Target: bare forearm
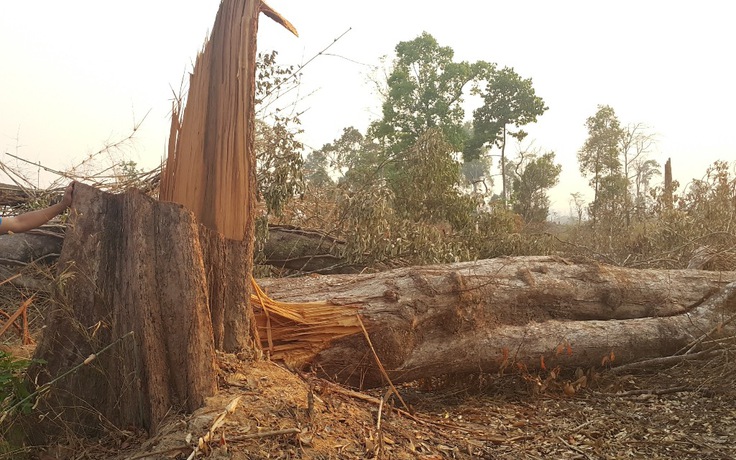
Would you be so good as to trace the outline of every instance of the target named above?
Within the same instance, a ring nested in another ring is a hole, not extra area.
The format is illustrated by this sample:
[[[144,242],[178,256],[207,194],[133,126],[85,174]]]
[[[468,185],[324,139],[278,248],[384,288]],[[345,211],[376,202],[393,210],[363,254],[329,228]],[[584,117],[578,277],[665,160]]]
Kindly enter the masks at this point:
[[[44,224],[54,217],[62,213],[67,208],[66,204],[61,202],[46,208],[29,212],[13,217],[14,223],[12,231],[17,232],[24,232],[31,229],[36,228]]]
[[[11,216],[0,219],[0,234],[12,232],[19,233],[27,231],[38,227],[44,224],[54,217],[64,212],[67,208],[71,206],[73,199],[74,181],[66,187],[62,200],[56,204],[40,210],[32,211],[16,216]]]

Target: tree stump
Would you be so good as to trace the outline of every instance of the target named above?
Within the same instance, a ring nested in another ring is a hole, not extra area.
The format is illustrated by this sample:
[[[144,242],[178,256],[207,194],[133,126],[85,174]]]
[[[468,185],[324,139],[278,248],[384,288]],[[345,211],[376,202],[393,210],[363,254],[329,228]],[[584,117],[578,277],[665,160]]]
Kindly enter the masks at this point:
[[[55,307],[47,319],[47,325],[34,357],[48,363],[32,369],[34,380],[40,385],[49,382],[97,352],[96,359],[54,383],[44,403],[46,408],[78,431],[93,432],[104,419],[118,427],[139,426],[153,432],[167,413],[178,410],[193,411],[216,391],[215,352],[208,300],[208,287],[199,239],[199,227],[191,213],[179,205],[155,201],[135,190],[114,196],[77,183],[64,246],[58,264],[59,274]]]

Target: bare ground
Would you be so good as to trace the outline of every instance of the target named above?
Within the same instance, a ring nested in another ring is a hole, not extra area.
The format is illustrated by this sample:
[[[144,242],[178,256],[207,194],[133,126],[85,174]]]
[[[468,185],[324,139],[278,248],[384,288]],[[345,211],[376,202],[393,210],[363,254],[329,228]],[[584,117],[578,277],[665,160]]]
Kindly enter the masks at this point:
[[[379,401],[385,390],[358,393],[314,377],[295,373],[267,360],[250,365],[231,355],[220,355],[221,390],[205,407],[188,416],[173,416],[152,439],[132,431],[110,429],[102,440],[61,438],[56,445],[33,449],[30,458],[147,459],[187,459],[229,404],[234,410],[224,416],[222,426],[212,431],[211,442],[203,443],[195,458],[228,459],[351,459],[355,458],[422,459],[458,458],[517,459],[563,458],[578,459],[658,458],[677,459],[728,459],[736,457],[736,390],[733,353],[727,352],[708,361],[686,362],[673,367],[620,376],[604,371],[592,375],[592,382],[572,394],[565,393],[565,373],[550,381],[542,392],[535,376],[525,375],[467,377],[436,382],[424,382],[398,388],[413,414],[396,411],[401,404],[392,396],[382,407]]]
[[[196,458],[221,459],[353,459],[357,458],[418,459],[608,459],[631,458],[692,459],[736,459],[736,347],[730,343],[718,356],[618,375],[604,368],[583,370],[563,369],[532,375],[518,368],[508,375],[453,376],[401,386],[398,390],[406,407],[386,388],[361,393],[310,375],[293,372],[271,361],[245,362],[232,355],[219,354],[219,393],[208,400],[207,405],[191,415],[172,415],[153,437],[132,429],[116,429],[102,424],[104,435],[96,440],[64,435],[47,444],[0,453],[0,459],[181,459]],[[34,347],[18,345],[19,335],[10,330],[0,340],[14,354],[29,356]],[[13,429],[6,423],[0,430],[0,440]],[[213,423],[224,413],[221,426],[212,430]],[[37,332],[39,319],[33,318],[31,325]],[[210,433],[210,440],[199,442]]]

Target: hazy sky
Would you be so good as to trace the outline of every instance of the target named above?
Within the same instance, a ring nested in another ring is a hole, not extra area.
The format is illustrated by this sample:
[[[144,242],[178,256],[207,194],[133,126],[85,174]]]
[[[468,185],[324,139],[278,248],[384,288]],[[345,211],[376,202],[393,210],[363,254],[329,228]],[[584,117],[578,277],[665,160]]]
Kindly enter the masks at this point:
[[[588,192],[587,182],[578,173],[576,154],[586,137],[585,119],[595,113],[598,104],[612,105],[622,123],[645,123],[659,137],[653,157],[662,163],[671,156],[674,176],[682,183],[702,177],[708,165],[717,159],[736,160],[736,78],[734,10],[729,1],[524,1],[390,1],[274,0],[267,2],[295,25],[301,37],[294,37],[264,16],[260,20],[259,51],[278,50],[280,64],[303,64],[351,28],[327,53],[305,67],[298,109],[303,111],[304,143],[316,149],[340,136],[343,128],[351,125],[363,131],[379,115],[377,98],[368,79],[381,56],[391,55],[397,42],[411,40],[426,30],[443,46],[454,48],[456,60],[484,60],[514,68],[523,78],[531,77],[535,88],[550,108],[528,131],[536,149],[555,152],[563,168],[562,183],[553,191],[554,208],[566,215],[571,191]],[[61,170],[84,159],[106,143],[128,136],[134,124],[148,114],[133,143],[124,150],[125,157],[151,169],[165,156],[172,88],[178,89],[213,23],[219,1],[130,0],[125,2],[67,0],[2,2],[0,9],[0,149]],[[14,166],[14,160],[3,154],[2,161]]]

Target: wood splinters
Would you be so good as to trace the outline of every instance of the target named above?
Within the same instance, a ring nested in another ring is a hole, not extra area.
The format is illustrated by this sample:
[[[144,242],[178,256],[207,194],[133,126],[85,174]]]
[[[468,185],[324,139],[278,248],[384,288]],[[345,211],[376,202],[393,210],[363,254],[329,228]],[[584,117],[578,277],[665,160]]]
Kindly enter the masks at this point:
[[[295,35],[297,37],[299,37],[298,31],[296,29],[290,22],[268,5],[264,2],[261,2],[260,11],[268,17],[280,24]]]

